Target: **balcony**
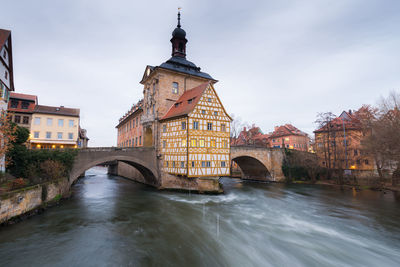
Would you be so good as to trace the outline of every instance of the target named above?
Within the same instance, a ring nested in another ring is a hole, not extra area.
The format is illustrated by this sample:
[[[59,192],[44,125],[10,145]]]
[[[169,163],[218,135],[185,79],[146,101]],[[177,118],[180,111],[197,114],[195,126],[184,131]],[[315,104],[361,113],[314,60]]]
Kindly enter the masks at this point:
[[[145,114],[147,115],[142,115],[141,119],[141,123],[144,124],[152,123],[155,119],[155,115],[153,114]]]

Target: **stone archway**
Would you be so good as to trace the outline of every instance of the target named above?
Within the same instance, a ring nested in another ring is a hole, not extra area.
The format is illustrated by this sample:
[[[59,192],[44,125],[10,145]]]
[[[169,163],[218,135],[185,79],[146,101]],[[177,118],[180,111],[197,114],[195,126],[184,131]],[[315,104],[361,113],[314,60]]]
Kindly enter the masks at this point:
[[[269,171],[265,165],[257,159],[253,157],[249,156],[238,156],[240,157],[233,158],[232,161],[236,163],[239,167],[241,171],[243,180],[244,179],[263,181],[270,181],[272,177]]]
[[[75,159],[73,167],[70,173],[69,180],[71,185],[82,173],[95,166],[102,164],[115,164],[115,162],[123,162],[130,165],[139,171],[143,175],[146,184],[158,187],[160,184],[156,160],[155,150],[151,148],[134,148],[128,149],[106,148],[101,148],[97,149],[84,149],[80,151]]]
[[[152,147],[153,145],[153,132],[151,126],[144,128],[144,135],[143,146],[146,147]]]

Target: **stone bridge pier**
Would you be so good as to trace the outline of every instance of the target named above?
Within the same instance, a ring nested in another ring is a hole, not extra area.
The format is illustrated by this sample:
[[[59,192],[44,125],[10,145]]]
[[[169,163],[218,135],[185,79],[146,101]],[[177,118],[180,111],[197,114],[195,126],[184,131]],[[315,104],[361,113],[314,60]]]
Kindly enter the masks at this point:
[[[247,179],[265,181],[273,181],[280,182],[285,179],[284,175],[282,171],[282,166],[283,160],[285,156],[283,150],[278,148],[253,147],[249,146],[232,146],[231,149],[231,160],[235,162],[239,167],[241,171],[243,179]]]

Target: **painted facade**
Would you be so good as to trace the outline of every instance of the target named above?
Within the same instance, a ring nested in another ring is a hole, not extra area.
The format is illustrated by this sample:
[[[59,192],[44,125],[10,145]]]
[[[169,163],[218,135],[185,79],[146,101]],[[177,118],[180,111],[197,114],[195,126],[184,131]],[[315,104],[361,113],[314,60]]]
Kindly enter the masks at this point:
[[[79,118],[80,113],[79,109],[75,109],[62,107],[56,107],[37,105],[32,116],[30,135],[30,144],[32,149],[39,149],[44,148],[44,149],[67,148],[78,148],[79,129],[80,117]]]
[[[373,157],[363,151],[361,143],[363,138],[370,133],[369,130],[363,129],[357,115],[359,113],[350,111],[349,112],[343,111],[340,116],[334,119],[327,124],[315,131],[315,152],[319,160],[320,166],[335,169],[342,169],[365,170],[371,171],[375,169],[375,163]]]
[[[137,104],[133,105],[131,109],[119,120],[119,124],[116,126],[117,130],[117,147],[139,147],[143,146],[143,128],[141,123],[141,119],[143,111],[142,106],[143,101],[141,99]]]
[[[167,114],[162,120],[162,131],[160,140],[161,154],[163,158],[163,170],[171,174],[190,177],[221,176],[230,175],[230,125],[231,119],[226,112],[211,83],[206,83],[188,91],[173,104]]]
[[[297,150],[302,151],[309,151],[310,147],[310,139],[308,135],[297,128],[290,124],[286,124],[284,125],[275,127],[274,132],[270,133],[269,139],[270,147],[275,148],[285,148]]]

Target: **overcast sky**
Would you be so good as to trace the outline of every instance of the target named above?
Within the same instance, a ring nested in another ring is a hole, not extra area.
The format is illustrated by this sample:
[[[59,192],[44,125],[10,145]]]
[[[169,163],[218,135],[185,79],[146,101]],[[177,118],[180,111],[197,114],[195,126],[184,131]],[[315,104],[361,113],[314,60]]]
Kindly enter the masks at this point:
[[[89,146],[116,146],[116,125],[119,119],[142,95],[142,87],[139,83],[146,65],[159,65],[170,57],[171,47],[169,40],[176,25],[177,6],[182,7],[182,27],[187,33],[187,58],[219,81],[216,85],[216,89],[226,109],[250,124],[255,123],[266,133],[272,131],[274,126],[289,123],[308,133],[312,133],[317,112],[330,111],[338,115],[342,110],[357,109],[363,104],[375,104],[380,96],[385,96],[392,90],[400,91],[400,0],[325,0],[205,1],[181,1],[59,0],[9,0],[1,3],[0,28],[12,30],[15,86],[17,92],[38,95],[40,104],[81,108],[81,127],[88,129]]]

